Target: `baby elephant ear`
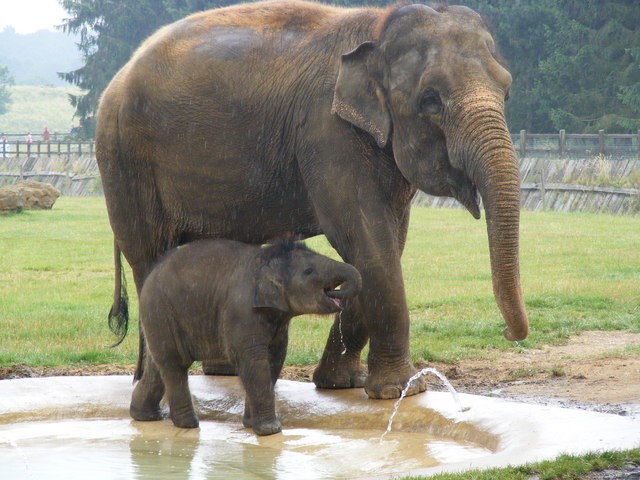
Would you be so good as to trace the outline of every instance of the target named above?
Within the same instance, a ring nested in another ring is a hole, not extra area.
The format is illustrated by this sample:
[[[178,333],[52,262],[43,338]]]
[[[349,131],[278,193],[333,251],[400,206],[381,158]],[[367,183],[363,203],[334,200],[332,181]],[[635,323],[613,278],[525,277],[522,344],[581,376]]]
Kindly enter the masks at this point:
[[[271,264],[266,264],[261,267],[256,277],[256,281],[254,293],[253,308],[273,308],[285,312],[289,312],[289,306],[285,294],[285,289],[282,276],[275,270]]]
[[[391,124],[390,117],[385,105],[382,91],[379,85],[369,70],[368,63],[369,58],[376,49],[376,44],[372,42],[364,42],[351,52],[342,55],[341,62],[334,92],[334,97],[332,107],[332,113],[338,114],[341,118],[370,133],[381,148],[385,146],[389,139]]]

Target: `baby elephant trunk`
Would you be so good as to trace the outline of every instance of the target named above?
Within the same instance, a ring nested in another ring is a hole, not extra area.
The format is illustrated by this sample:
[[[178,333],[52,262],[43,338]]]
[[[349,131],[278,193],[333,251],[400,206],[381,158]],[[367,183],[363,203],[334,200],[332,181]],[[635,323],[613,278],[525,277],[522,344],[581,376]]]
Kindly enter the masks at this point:
[[[348,264],[344,264],[336,263],[339,267],[336,269],[335,274],[331,279],[325,289],[327,296],[333,299],[342,300],[355,297],[360,291],[362,287],[362,280],[360,274],[356,268]]]

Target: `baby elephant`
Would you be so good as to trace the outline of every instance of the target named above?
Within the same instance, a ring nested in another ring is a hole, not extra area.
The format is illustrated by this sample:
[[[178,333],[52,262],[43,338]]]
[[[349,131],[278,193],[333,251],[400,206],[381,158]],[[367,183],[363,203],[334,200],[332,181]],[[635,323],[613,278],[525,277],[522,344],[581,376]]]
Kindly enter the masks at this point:
[[[329,314],[342,310],[342,300],[356,296],[361,287],[361,276],[355,268],[316,253],[299,243],[287,242],[262,247],[228,240],[199,240],[174,249],[163,257],[145,280],[140,297],[140,321],[148,348],[143,376],[134,389],[130,409],[131,416],[137,420],[157,420],[161,419],[160,402],[166,392],[172,421],[177,427],[194,428],[198,426],[188,385],[188,369],[193,361],[226,356],[235,366],[246,392],[243,424],[259,435],[268,435],[281,431],[281,424],[276,417],[274,387],[282,368],[288,344],[288,328],[291,317],[303,314]]]

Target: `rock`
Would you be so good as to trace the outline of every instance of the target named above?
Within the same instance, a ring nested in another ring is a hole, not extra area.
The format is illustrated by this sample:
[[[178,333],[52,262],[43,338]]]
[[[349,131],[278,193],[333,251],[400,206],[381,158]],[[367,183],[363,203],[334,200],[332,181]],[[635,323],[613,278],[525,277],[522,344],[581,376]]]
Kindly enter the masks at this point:
[[[24,209],[51,209],[57,199],[60,195],[60,191],[51,185],[46,183],[34,181],[24,181],[8,186],[0,187],[0,214],[4,214],[12,212],[18,212]]]
[[[13,212],[19,212],[23,210],[24,206],[24,195],[20,192],[15,190],[8,187],[2,187],[0,190],[0,214],[5,214]]]

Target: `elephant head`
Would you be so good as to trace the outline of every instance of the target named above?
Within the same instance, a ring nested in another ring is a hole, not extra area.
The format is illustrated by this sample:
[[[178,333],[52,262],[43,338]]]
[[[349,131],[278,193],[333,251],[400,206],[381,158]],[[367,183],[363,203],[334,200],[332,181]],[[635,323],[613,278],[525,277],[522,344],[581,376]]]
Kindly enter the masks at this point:
[[[358,295],[362,282],[359,270],[348,264],[339,262],[314,252],[302,244],[289,242],[266,246],[262,249],[261,264],[257,274],[254,301],[254,308],[274,308],[294,316],[304,314],[326,314],[338,312],[343,308],[342,301]]]
[[[523,340],[528,334],[528,323],[521,292],[519,273],[519,219],[520,201],[519,168],[504,116],[504,106],[511,84],[511,77],[498,56],[494,42],[482,18],[467,7],[439,7],[435,9],[422,5],[408,5],[391,9],[378,25],[376,37],[342,56],[334,95],[333,112],[372,135],[380,147],[391,147],[397,166],[407,180],[419,189],[429,194],[451,196],[459,200],[476,218],[480,217],[477,192],[481,195],[486,217],[494,293],[507,326],[504,333],[508,340]]]

